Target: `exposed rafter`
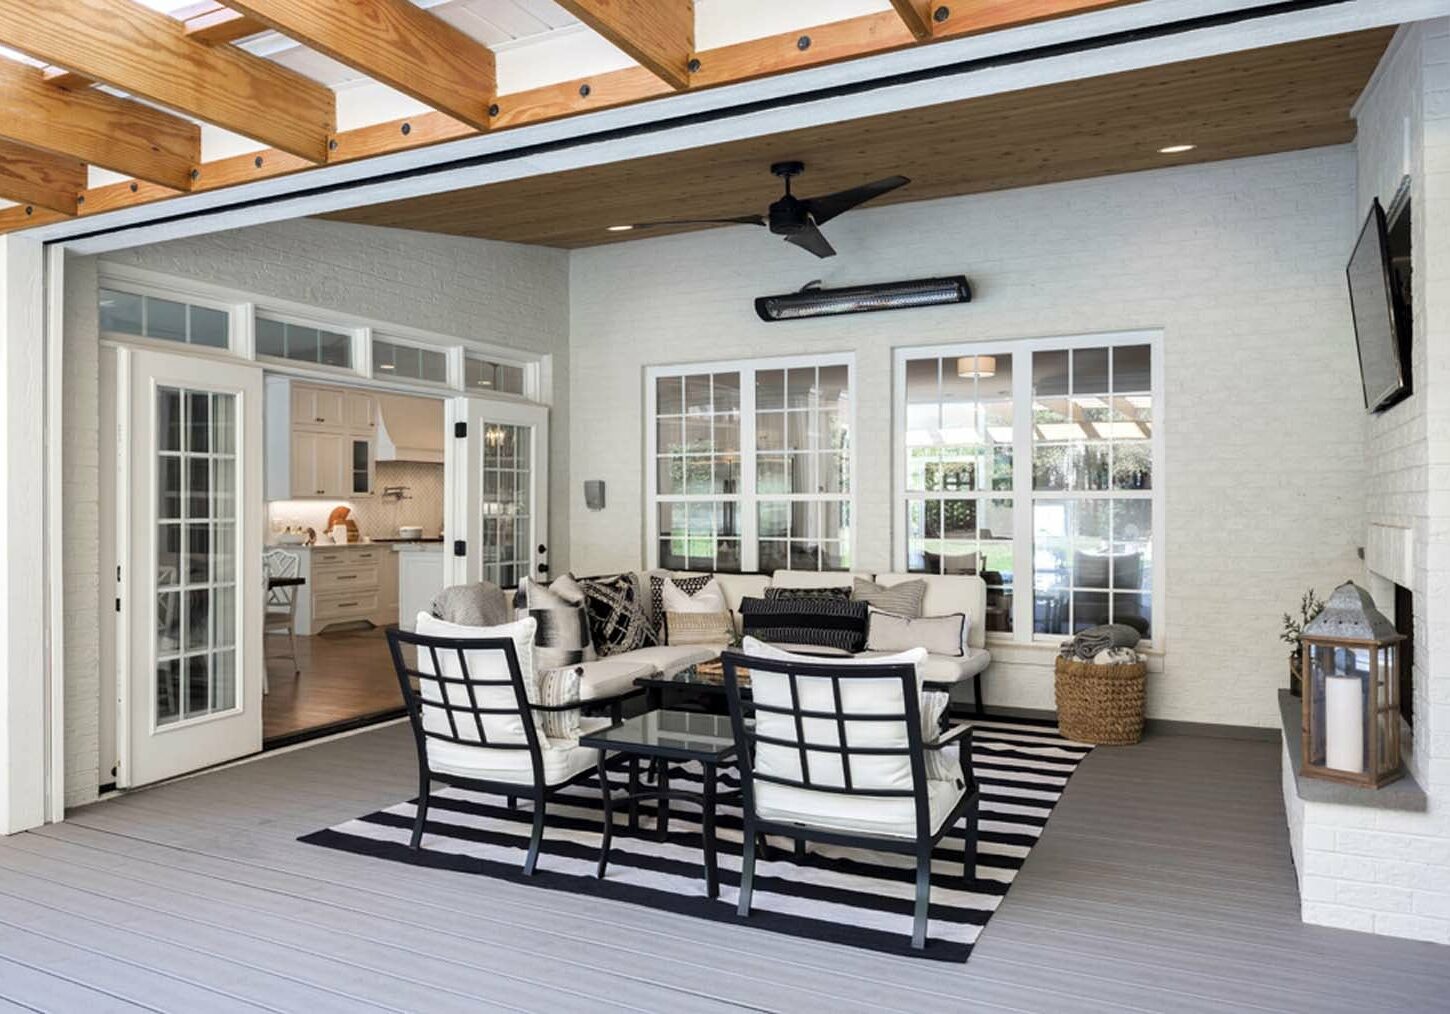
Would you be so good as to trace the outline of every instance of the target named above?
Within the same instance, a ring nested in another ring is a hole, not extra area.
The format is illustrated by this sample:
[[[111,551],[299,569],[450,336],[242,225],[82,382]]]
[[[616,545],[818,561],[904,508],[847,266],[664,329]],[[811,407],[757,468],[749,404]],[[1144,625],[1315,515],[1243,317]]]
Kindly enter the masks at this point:
[[[59,156],[0,140],[0,198],[17,202],[24,207],[35,206],[66,215],[74,215],[77,209],[77,197],[86,188],[87,178],[85,165],[78,160]]]
[[[926,41],[933,37],[933,13],[937,5],[933,0],[891,0],[893,6],[902,21],[917,40]]]
[[[0,0],[0,42],[31,56],[320,163],[326,160],[329,137],[335,129],[335,97],[329,89],[281,66],[229,46],[212,47],[188,38],[182,23],[129,0],[53,0],[42,7],[29,0]]]
[[[68,156],[134,177],[178,189],[190,189],[192,173],[200,161],[200,128],[195,124],[143,104],[120,98],[97,89],[67,90],[45,81],[40,70],[12,61],[0,60],[0,137],[59,155]]]
[[[446,22],[406,0],[262,0],[229,0],[229,6],[297,41],[449,115],[481,129],[488,129],[495,88],[494,55],[489,49]]]
[[[676,89],[686,89],[691,83],[690,61],[694,55],[694,0],[556,0],[559,4],[630,57]]]
[[[557,0],[638,62],[638,66],[497,96],[485,124],[447,111],[430,112],[334,134],[331,94],[316,83],[226,44],[270,27],[249,14],[205,0],[165,18],[131,0],[55,0],[41,8],[31,0],[0,0],[0,40],[57,65],[44,71],[48,82],[91,96],[93,78],[275,146],[266,150],[201,164],[189,190],[215,189],[307,170],[319,161],[350,161],[476,135],[480,128],[506,129],[652,99],[682,88],[714,87],[910,47],[919,43],[979,33],[1136,2],[1140,0],[973,0],[969,3],[892,0],[892,9],[698,52],[693,51],[693,0]],[[238,0],[238,8],[266,8],[285,33],[319,49],[324,27],[332,43],[362,46],[343,60],[373,76],[406,72],[362,64],[369,55],[355,12],[409,6],[404,0]],[[88,189],[78,213],[84,216],[172,197],[187,190],[171,174],[163,181],[127,168],[139,181]],[[0,210],[0,232],[58,219],[60,214],[35,205]],[[397,86],[442,110],[447,96],[422,97],[416,79]],[[222,74],[199,75],[214,60],[221,61]],[[88,67],[125,80],[82,75]],[[302,38],[308,17],[312,19],[316,39]],[[414,13],[387,10],[388,16],[413,19]],[[431,26],[443,22],[419,10]],[[931,32],[918,32],[924,19]]]

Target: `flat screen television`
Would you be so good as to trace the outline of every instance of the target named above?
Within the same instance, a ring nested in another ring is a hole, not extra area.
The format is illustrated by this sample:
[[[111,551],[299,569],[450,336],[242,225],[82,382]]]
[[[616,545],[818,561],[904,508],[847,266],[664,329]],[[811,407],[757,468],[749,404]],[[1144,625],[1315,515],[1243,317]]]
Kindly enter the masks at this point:
[[[1371,412],[1381,412],[1410,394],[1409,327],[1408,307],[1401,298],[1401,282],[1391,250],[1390,236],[1384,209],[1376,198],[1363,226],[1346,270],[1366,409]],[[1408,256],[1402,268],[1408,272]]]

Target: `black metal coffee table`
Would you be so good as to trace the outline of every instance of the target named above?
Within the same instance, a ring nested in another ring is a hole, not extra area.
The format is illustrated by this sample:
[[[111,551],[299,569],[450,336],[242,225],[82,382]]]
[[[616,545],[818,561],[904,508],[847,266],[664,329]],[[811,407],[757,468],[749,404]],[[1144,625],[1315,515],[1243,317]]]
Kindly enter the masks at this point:
[[[692,801],[701,807],[705,877],[708,897],[715,899],[719,894],[715,833],[718,766],[734,757],[735,744],[728,717],[673,710],[654,710],[603,730],[581,736],[579,745],[600,750],[598,766],[604,810],[604,831],[597,876],[605,877],[613,833],[613,800],[606,769],[606,759],[610,753],[630,758],[628,797],[631,809],[631,830],[638,829],[638,802],[643,799],[658,799],[657,835],[661,841],[667,838],[670,799]],[[671,762],[699,762],[703,769],[703,792],[670,789],[669,770]],[[659,760],[658,785],[653,788],[641,788],[639,776],[640,759]]]

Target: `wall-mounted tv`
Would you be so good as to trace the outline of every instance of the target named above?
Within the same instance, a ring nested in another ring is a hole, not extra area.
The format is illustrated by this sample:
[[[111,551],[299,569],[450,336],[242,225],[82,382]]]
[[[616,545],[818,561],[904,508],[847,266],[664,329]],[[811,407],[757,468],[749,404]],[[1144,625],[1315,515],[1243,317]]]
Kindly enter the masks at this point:
[[[1376,198],[1365,221],[1346,270],[1366,408],[1371,412],[1382,412],[1411,393],[1410,354],[1409,253],[1408,202],[1397,207],[1393,227],[1396,243],[1392,244],[1386,213]],[[1402,243],[1403,251],[1392,249]]]

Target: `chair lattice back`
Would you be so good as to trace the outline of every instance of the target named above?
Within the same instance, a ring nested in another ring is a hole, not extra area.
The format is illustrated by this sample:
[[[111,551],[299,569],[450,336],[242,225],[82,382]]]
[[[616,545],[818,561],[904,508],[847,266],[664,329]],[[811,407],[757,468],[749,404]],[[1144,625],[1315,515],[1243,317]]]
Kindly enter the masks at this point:
[[[801,663],[725,652],[722,657],[728,699],[741,768],[742,793],[747,807],[754,807],[755,782],[837,795],[843,797],[915,798],[919,825],[928,824],[927,790],[916,667],[906,664],[841,666],[825,662]],[[750,673],[750,697],[742,693],[738,673],[742,669]],[[883,777],[883,768],[895,772]]]
[[[291,578],[300,576],[301,564],[300,557],[297,553],[279,549],[273,549],[263,554],[263,567],[265,578]],[[278,611],[290,608],[294,604],[297,593],[297,587],[268,588],[266,603],[268,608]]]
[[[421,635],[393,629],[386,635],[421,757],[426,764],[426,744],[432,741],[489,749],[530,751],[536,771],[541,765],[541,744],[514,642],[508,638],[461,639]],[[416,660],[411,665],[407,657],[410,647]]]

